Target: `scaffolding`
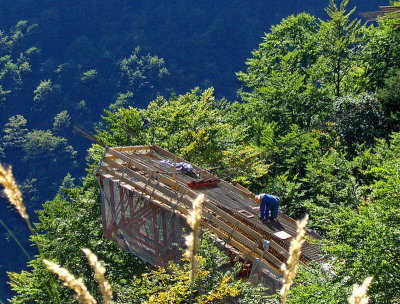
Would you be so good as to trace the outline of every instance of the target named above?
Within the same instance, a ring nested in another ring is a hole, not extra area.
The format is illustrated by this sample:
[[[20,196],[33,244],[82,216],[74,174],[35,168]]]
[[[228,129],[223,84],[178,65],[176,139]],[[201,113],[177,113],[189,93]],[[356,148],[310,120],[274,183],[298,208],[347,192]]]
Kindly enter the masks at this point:
[[[205,196],[202,217],[202,228],[217,236],[222,244],[237,256],[244,264],[249,265],[247,275],[251,281],[263,283],[273,289],[278,289],[282,275],[281,265],[286,262],[291,238],[296,235],[296,222],[280,211],[277,221],[263,223],[258,218],[259,206],[255,199],[255,195],[240,185],[233,185],[157,146],[151,146],[141,146],[106,148],[100,165],[96,174],[100,185],[104,236],[112,241],[118,246],[128,251],[154,266],[166,266],[169,261],[180,261],[184,246],[183,236],[188,233],[189,229],[186,223],[186,217],[192,207],[192,200],[202,192]],[[300,258],[301,264],[320,259],[320,248],[314,244],[305,241]],[[312,238],[321,238],[316,234],[307,230],[307,235]],[[197,187],[201,181],[206,181],[203,187]]]

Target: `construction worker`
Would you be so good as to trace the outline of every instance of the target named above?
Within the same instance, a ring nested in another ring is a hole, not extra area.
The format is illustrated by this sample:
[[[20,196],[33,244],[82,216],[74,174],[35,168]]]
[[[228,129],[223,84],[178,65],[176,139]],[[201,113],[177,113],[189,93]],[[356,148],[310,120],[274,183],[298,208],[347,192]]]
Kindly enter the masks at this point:
[[[270,194],[264,193],[260,194],[256,196],[256,201],[260,203],[260,219],[263,221],[269,219],[274,220],[276,219],[278,215],[279,203],[280,199],[277,197]]]

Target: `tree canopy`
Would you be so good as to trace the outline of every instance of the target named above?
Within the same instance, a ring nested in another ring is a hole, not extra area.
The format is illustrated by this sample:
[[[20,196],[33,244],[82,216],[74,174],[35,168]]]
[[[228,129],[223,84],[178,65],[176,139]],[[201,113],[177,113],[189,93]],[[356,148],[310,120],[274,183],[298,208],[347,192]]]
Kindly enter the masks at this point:
[[[284,18],[265,34],[262,41],[245,63],[248,68],[236,75],[243,87],[238,91],[238,101],[222,97],[211,80],[187,72],[196,69],[216,75],[214,68],[218,60],[228,65],[236,55],[219,47],[219,39],[226,42],[227,25],[217,18],[205,26],[202,18],[188,21],[185,12],[196,5],[163,2],[156,6],[141,0],[134,4],[145,11],[151,7],[152,14],[146,15],[128,1],[115,1],[114,6],[98,1],[62,2],[59,6],[27,0],[17,1],[13,7],[0,0],[0,26],[6,25],[2,17],[8,13],[18,18],[0,32],[0,121],[1,128],[0,160],[12,164],[25,195],[34,210],[45,200],[31,239],[40,245],[46,258],[59,263],[84,278],[90,291],[98,297],[97,285],[79,250],[88,246],[106,263],[107,273],[116,294],[116,303],[169,302],[186,303],[190,298],[200,303],[216,303],[234,297],[241,303],[275,302],[274,298],[267,298],[262,287],[252,287],[236,278],[237,270],[224,271],[219,269],[228,258],[215,247],[211,237],[205,236],[198,284],[203,289],[196,289],[188,282],[186,265],[171,265],[170,270],[154,269],[104,239],[101,230],[98,187],[92,174],[102,153],[100,145],[92,145],[85,157],[88,146],[68,131],[75,121],[93,129],[100,140],[110,146],[156,144],[204,168],[214,168],[214,173],[230,182],[238,182],[254,192],[266,192],[281,196],[281,210],[295,218],[310,214],[310,228],[322,235],[323,262],[304,265],[290,294],[288,303],[345,303],[353,285],[369,276],[373,277],[369,292],[372,303],[400,303],[399,232],[400,108],[399,103],[400,43],[398,14],[369,23],[358,19],[348,0],[327,3],[326,16],[303,12]],[[39,258],[34,258],[25,271],[9,273],[14,294],[11,303],[51,303],[46,291],[50,279]],[[240,4],[234,0],[235,9],[225,11],[236,21],[240,10],[246,11],[249,21],[262,4]],[[163,55],[175,52],[194,65],[182,70],[176,61],[168,62]],[[206,1],[194,11],[201,15],[214,15],[216,4]],[[160,33],[151,38],[145,35],[147,28],[154,25],[158,17],[161,21]],[[57,289],[65,303],[74,303],[71,294],[60,285]],[[212,47],[217,59],[204,60],[199,54]],[[19,10],[32,10],[32,19],[19,22]],[[73,177],[81,176],[85,160],[88,174],[79,184]],[[189,32],[198,35],[180,44],[176,36],[188,37]],[[83,21],[88,12],[99,19]],[[240,43],[239,37],[233,36],[229,45]],[[77,32],[64,40],[61,33]],[[150,41],[159,41],[158,47],[149,47]],[[115,29],[130,29],[125,36]],[[166,41],[172,31],[176,40]]]

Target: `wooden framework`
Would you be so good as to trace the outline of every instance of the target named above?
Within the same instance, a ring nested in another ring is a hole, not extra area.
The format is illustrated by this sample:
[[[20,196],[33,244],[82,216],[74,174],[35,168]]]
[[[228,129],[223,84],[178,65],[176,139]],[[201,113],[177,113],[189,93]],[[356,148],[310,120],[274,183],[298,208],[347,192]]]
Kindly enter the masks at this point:
[[[178,218],[174,220],[169,220],[168,225],[176,225],[171,221],[179,221],[187,216],[192,207],[192,200],[197,197],[199,193],[204,193],[206,199],[203,205],[202,223],[203,229],[207,230],[214,234],[227,245],[232,246],[244,260],[262,262],[271,274],[277,277],[281,275],[280,266],[287,261],[290,241],[296,234],[296,222],[291,218],[280,212],[277,221],[264,224],[258,218],[259,210],[254,193],[239,185],[233,185],[223,180],[211,188],[192,189],[186,184],[201,179],[218,179],[214,175],[192,164],[193,168],[197,171],[198,177],[177,172],[175,167],[159,163],[163,160],[167,160],[173,163],[181,162],[190,163],[155,145],[126,147],[106,148],[102,161],[97,172],[101,187],[105,188],[104,181],[118,182],[120,190],[119,196],[127,190],[130,196],[137,195],[152,203],[151,210],[141,209],[135,210],[137,217],[133,224],[123,216],[119,216],[117,225],[123,228],[129,225],[135,225],[138,235],[129,235],[132,241],[137,240],[140,233],[140,214],[147,212],[153,212],[153,223],[154,227],[161,225],[163,229],[153,234],[165,233],[167,222],[163,210],[177,214]],[[302,263],[320,259],[319,246],[306,242],[303,247],[300,259]],[[283,231],[293,237],[281,239],[277,233]],[[319,238],[318,234],[308,231],[307,235],[312,238]],[[266,251],[263,246],[266,240],[269,241],[269,247]],[[119,206],[124,209],[122,213],[127,211],[130,206]],[[127,248],[120,240],[117,244],[123,248]],[[165,235],[160,239],[164,241],[168,240],[169,236]],[[175,253],[171,253],[163,259],[171,258]],[[156,264],[166,260],[153,262]],[[151,241],[147,246],[152,247]],[[112,239],[112,235],[105,235]],[[106,225],[114,225],[112,222]]]
[[[360,14],[363,17],[371,21],[375,21],[379,18],[377,17],[389,18],[393,18],[397,16],[397,14],[400,14],[400,6],[379,6],[380,11],[365,12]],[[400,26],[400,24],[395,23],[393,26]]]

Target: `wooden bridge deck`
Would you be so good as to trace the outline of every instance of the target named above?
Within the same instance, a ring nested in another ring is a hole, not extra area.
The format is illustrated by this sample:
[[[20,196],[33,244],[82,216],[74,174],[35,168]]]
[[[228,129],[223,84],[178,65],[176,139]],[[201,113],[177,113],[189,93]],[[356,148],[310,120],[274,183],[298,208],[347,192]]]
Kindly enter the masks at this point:
[[[170,208],[186,217],[192,206],[192,200],[200,193],[204,193],[206,199],[203,206],[203,228],[215,234],[221,239],[234,248],[246,259],[250,260],[259,259],[268,265],[276,274],[281,274],[280,265],[287,261],[291,238],[296,235],[296,221],[279,211],[278,220],[264,223],[259,220],[259,206],[255,200],[255,195],[239,185],[233,185],[223,180],[215,186],[201,189],[191,189],[187,183],[201,179],[213,179],[218,177],[192,164],[193,168],[198,172],[199,177],[176,172],[175,167],[160,163],[161,160],[168,160],[172,162],[188,162],[157,146],[136,146],[128,147],[106,148],[104,159],[97,173],[111,176],[115,179],[148,195],[155,200]],[[318,246],[305,241],[300,258],[303,263],[320,259],[320,251]],[[263,240],[268,240],[270,245],[268,250],[264,250]],[[320,238],[314,232],[306,232],[310,238]],[[283,231],[288,234],[287,238],[283,238],[276,234]]]

